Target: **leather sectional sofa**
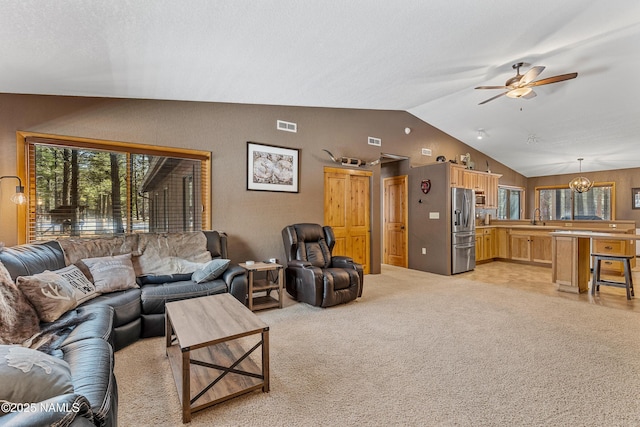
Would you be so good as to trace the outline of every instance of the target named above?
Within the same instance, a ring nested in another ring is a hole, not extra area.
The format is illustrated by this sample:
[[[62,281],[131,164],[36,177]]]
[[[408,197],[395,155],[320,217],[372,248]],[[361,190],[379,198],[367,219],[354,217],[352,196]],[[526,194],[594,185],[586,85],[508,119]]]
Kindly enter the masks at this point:
[[[63,315],[53,323],[66,321],[74,317],[82,319],[62,341],[58,346],[62,359],[68,363],[71,369],[73,392],[53,397],[44,403],[60,408],[69,408],[69,411],[34,410],[29,412],[19,411],[0,417],[0,424],[21,426],[34,425],[117,426],[117,387],[114,372],[114,352],[142,338],[164,335],[164,302],[227,292],[245,304],[247,295],[247,275],[243,268],[230,264],[219,278],[201,283],[193,282],[190,272],[167,273],[165,268],[176,256],[193,249],[176,247],[185,236],[191,238],[190,233],[146,233],[108,238],[53,241],[15,246],[0,251],[0,260],[15,281],[18,276],[29,276],[49,270],[54,271],[79,262],[81,258],[113,256],[128,252],[134,255],[138,287],[104,294],[89,300]],[[206,238],[205,247],[213,259],[227,259],[227,235],[214,231],[199,232]],[[152,265],[164,267],[166,273],[156,274],[145,270]],[[41,405],[33,409],[49,407]],[[40,324],[45,328],[51,324]]]

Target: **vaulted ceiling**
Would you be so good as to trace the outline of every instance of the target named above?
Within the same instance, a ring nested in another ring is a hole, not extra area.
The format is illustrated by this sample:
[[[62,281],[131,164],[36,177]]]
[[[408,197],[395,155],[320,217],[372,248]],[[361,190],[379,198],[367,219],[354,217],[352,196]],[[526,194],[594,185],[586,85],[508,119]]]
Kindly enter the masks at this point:
[[[193,0],[186,1],[145,0],[77,1],[3,0],[0,4],[0,92],[348,108],[404,110],[529,177],[577,172],[580,156],[583,171],[640,167],[640,86],[634,81],[640,70],[640,3],[636,0],[539,0],[535,2],[452,0],[322,0],[313,2],[293,0]],[[577,71],[577,79],[533,88],[538,95],[531,99],[514,99],[503,96],[484,105],[477,104],[502,91],[473,89],[481,85],[502,85],[515,74],[511,64],[523,61],[522,74],[532,66],[546,66],[539,79]],[[480,128],[487,136],[481,140],[476,139]]]

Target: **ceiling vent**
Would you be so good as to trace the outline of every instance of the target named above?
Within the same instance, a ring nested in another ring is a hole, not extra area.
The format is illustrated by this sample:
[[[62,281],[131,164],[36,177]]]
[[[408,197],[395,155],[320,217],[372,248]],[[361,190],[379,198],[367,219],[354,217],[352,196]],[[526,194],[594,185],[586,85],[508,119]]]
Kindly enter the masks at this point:
[[[297,131],[297,125],[296,123],[288,122],[280,120],[277,120],[277,129],[279,130],[296,133]]]
[[[381,139],[379,138],[372,137],[368,137],[368,144],[371,145],[377,146],[381,146]]]

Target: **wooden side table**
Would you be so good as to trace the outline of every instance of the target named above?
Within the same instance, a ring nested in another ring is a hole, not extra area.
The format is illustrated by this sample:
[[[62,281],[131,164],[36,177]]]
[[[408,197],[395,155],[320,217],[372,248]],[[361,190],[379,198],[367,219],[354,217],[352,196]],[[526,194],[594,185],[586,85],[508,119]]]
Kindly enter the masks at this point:
[[[251,311],[255,311],[270,308],[282,308],[283,304],[283,266],[276,263],[254,262],[256,263],[249,265],[245,263],[239,263],[239,265],[248,271],[248,307]],[[254,277],[256,272],[264,272],[265,278],[263,279]],[[277,291],[277,299],[271,296],[272,291]],[[261,293],[262,291],[266,295],[254,296],[254,293]],[[277,277],[271,275],[275,273]]]

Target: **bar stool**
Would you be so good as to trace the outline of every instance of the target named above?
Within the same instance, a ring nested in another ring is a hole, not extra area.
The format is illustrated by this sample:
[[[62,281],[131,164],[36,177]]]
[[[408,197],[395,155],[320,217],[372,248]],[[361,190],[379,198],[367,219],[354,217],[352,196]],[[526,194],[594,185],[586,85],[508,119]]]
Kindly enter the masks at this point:
[[[591,255],[594,260],[594,268],[591,291],[591,295],[595,295],[595,291],[599,291],[599,286],[601,285],[625,288],[626,292],[627,300],[630,300],[634,293],[633,283],[631,271],[631,259],[635,256],[631,255],[617,255],[593,253]],[[601,262],[602,260],[619,261],[623,263],[624,267],[625,282],[619,282],[606,280],[602,280],[600,276],[601,270]]]

